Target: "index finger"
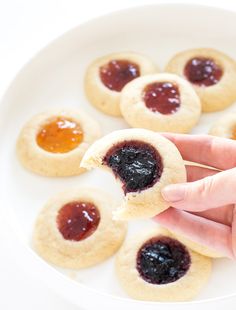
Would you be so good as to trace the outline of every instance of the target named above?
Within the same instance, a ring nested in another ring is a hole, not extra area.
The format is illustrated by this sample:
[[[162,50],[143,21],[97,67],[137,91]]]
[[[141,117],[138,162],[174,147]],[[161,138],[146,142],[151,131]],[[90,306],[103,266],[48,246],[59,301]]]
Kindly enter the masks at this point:
[[[190,161],[201,164],[206,165],[222,170],[230,169],[236,167],[236,141],[229,139],[222,138],[205,135],[192,135],[180,134],[162,133],[165,137],[174,143],[179,150],[184,160]]]
[[[201,244],[222,254],[233,259],[234,255],[232,248],[231,229],[229,226],[206,219],[184,211],[179,210],[172,208],[168,208],[168,209],[154,217],[154,220],[163,226],[172,231],[181,234],[194,242]]]

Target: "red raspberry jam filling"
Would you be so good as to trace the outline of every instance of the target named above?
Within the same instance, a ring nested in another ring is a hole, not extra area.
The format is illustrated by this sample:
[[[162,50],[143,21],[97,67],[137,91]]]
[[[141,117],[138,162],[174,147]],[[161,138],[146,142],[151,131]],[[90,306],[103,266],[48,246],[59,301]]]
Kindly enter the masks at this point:
[[[211,86],[217,84],[221,78],[223,74],[223,71],[221,67],[212,59],[201,57],[197,57],[190,59],[186,64],[184,69],[184,73],[187,78],[191,83],[196,84],[200,86]]]
[[[174,239],[167,237],[162,236],[162,237],[153,238],[146,242],[140,249],[137,255],[137,262],[136,267],[140,275],[146,282],[159,285],[162,284],[166,284],[177,281],[179,279],[184,276],[190,267],[191,261],[190,255],[185,246],[178,241]]]
[[[59,211],[57,217],[57,225],[59,230],[63,237],[67,240],[80,241],[88,237],[93,234],[97,227],[100,221],[100,214],[98,210],[94,204],[89,202],[74,201],[66,204]]]
[[[110,62],[100,67],[100,76],[101,80],[106,87],[114,91],[120,92],[125,85],[132,80],[140,76],[140,70],[138,65],[132,62],[125,60],[111,60]]]
[[[179,110],[180,104],[180,96],[178,88],[174,83],[170,82],[155,82],[150,84],[149,84],[144,88],[143,95],[143,99],[147,108],[154,112],[158,112],[162,114],[172,114]]]
[[[125,193],[130,192],[140,191],[150,187],[154,185],[161,176],[163,169],[162,161],[160,156],[154,147],[147,143],[140,141],[124,141],[112,147],[108,152],[104,158],[103,162],[111,168],[116,177],[120,179],[123,184],[123,189]]]

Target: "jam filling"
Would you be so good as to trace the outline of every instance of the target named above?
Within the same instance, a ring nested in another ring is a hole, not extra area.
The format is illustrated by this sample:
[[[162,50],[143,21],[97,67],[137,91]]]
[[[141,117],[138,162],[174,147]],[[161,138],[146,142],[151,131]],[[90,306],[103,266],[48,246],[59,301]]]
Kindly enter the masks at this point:
[[[68,240],[79,241],[84,239],[88,237],[93,234],[97,227],[100,221],[100,214],[98,210],[94,204],[87,202],[74,201],[66,204],[59,211],[57,217],[57,224],[58,228],[64,239]]]
[[[137,255],[137,263],[136,267],[141,277],[147,282],[154,284],[167,284],[176,281],[185,275],[189,268],[191,263],[191,259],[189,254],[187,250],[184,245],[177,241],[171,238],[162,236],[164,237],[158,238],[153,238],[145,243],[140,249]]]
[[[162,161],[160,156],[154,147],[147,143],[140,141],[124,141],[112,147],[108,152],[104,158],[104,164],[108,165],[112,170],[116,177],[120,179],[123,184],[123,189],[125,193],[130,192],[140,191],[147,188],[151,187],[160,177],[162,173],[163,169]]]
[[[144,88],[143,95],[143,99],[147,108],[154,112],[158,112],[162,114],[172,114],[176,112],[179,108],[180,106],[180,96],[178,88],[174,83],[168,82],[154,82],[156,83],[149,84]]]
[[[125,85],[132,80],[140,76],[140,73],[139,66],[136,64],[126,60],[113,60],[106,64],[101,67],[100,68],[100,76],[101,80],[106,87],[110,89],[115,91],[120,92]]]
[[[214,60],[202,57],[196,57],[191,59],[187,62],[187,63],[184,70],[184,73],[187,78],[191,83],[196,84],[200,86],[211,86],[219,82],[223,74],[223,70],[220,66],[216,64]]]
[[[57,117],[57,118],[45,124],[41,129],[37,135],[36,140],[38,145],[43,149],[49,152],[54,153],[65,153],[70,151],[76,148],[82,142],[83,138],[83,133],[81,128],[79,124],[72,120],[62,117]]]

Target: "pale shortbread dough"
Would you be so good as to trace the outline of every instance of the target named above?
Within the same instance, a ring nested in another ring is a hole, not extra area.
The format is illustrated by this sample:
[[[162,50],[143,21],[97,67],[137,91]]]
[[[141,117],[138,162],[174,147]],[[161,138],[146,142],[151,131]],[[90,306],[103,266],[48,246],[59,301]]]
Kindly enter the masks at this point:
[[[17,143],[17,155],[24,167],[35,173],[46,176],[65,176],[78,175],[86,170],[80,167],[80,162],[84,154],[90,145],[92,143],[101,136],[101,132],[99,124],[85,112],[75,109],[64,108],[58,109],[59,108],[49,110],[34,116],[25,124],[19,135]],[[36,137],[42,126],[58,117],[67,117],[77,122],[81,126],[83,133],[83,141],[79,144],[77,148],[65,153],[52,153],[43,149],[37,144]]]
[[[137,254],[142,245],[153,237],[164,236],[172,237],[174,236],[164,229],[157,228],[150,231],[142,232],[138,235],[134,236],[126,241],[121,248],[116,257],[116,271],[120,284],[130,297],[140,300],[168,302],[181,301],[185,301],[193,299],[200,291],[207,282],[211,272],[211,259],[201,255],[187,248],[191,259],[191,264],[189,269],[186,274],[176,281],[171,283],[158,285],[146,282],[140,275],[136,267],[136,260]]]
[[[136,79],[127,84],[123,89],[121,93],[121,111],[124,118],[131,127],[145,128],[156,131],[162,131],[181,133],[187,133],[196,125],[200,117],[201,111],[201,104],[199,98],[189,82],[173,74],[161,73],[159,74],[147,75]],[[170,82],[178,86],[180,97],[180,108],[175,113],[169,114],[162,114],[158,112],[154,112],[147,107],[146,106],[143,99],[143,91],[146,85],[157,82]]]
[[[79,188],[66,191],[50,199],[39,214],[34,228],[33,239],[33,246],[40,256],[41,256],[47,261],[61,267],[76,269],[85,268],[100,263],[115,253],[123,242],[126,234],[126,226],[124,222],[114,221],[112,218],[112,211],[114,208],[114,203],[108,194],[100,190],[93,188]],[[65,240],[59,230],[58,231],[56,220],[59,209],[64,205],[74,201],[80,201],[91,202],[96,206],[100,213],[100,221],[97,228],[94,233],[85,239],[78,241]]]
[[[221,52],[214,49],[208,48],[200,48],[198,49],[193,49],[184,51],[179,53],[172,57],[172,58],[166,66],[165,71],[177,74],[185,78],[184,69],[187,62],[194,57],[204,57],[212,59],[223,69],[223,74],[219,82],[214,85],[205,87],[192,84],[194,88],[201,100],[203,112],[211,112],[221,110],[225,108],[231,104],[236,100],[236,64],[234,60],[228,56]]]
[[[191,240],[187,237],[186,237],[181,234],[174,232],[169,231],[169,235],[170,234],[176,239],[187,246],[187,247],[196,252],[202,255],[214,258],[219,258],[224,257],[223,255],[210,248],[199,243],[197,243]]]
[[[229,114],[225,114],[220,117],[212,126],[210,129],[209,133],[210,135],[222,137],[227,138],[231,138],[232,136],[233,130],[235,130],[236,126],[236,112],[234,111]]]
[[[142,218],[149,218],[163,211],[169,207],[169,205],[163,198],[161,194],[161,189],[169,184],[186,182],[186,172],[184,163],[178,150],[172,142],[155,132],[144,129],[125,129],[123,130],[115,131],[96,141],[88,150],[85,154],[81,162],[81,166],[87,169],[91,169],[97,167],[104,169],[108,171],[112,171],[108,166],[103,163],[104,156],[113,146],[121,142],[134,140],[148,143],[156,149],[162,158],[163,170],[161,177],[152,187],[136,192],[129,192],[125,195],[123,204],[114,213],[114,217],[118,219],[127,220]],[[116,180],[120,183],[119,179]]]
[[[84,86],[86,95],[90,103],[94,105],[98,109],[104,113],[114,116],[121,116],[120,107],[120,92],[115,91],[108,88],[101,82],[99,71],[101,66],[106,64],[112,60],[127,60],[131,62],[136,63],[139,67],[141,76],[144,75],[153,73],[158,71],[156,66],[147,56],[140,54],[132,52],[121,52],[107,55],[97,59],[90,64],[87,70],[85,75]]]

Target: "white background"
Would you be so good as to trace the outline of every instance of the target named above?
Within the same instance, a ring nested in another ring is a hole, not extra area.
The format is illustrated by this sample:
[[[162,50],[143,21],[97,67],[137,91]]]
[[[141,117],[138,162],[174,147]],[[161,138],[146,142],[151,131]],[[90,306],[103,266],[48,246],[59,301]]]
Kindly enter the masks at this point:
[[[111,11],[127,7],[150,3],[160,2],[161,1],[129,0],[87,0],[83,1],[77,0],[0,0],[0,97],[8,85],[20,68],[40,49],[47,45],[50,41],[66,31],[84,21]],[[74,310],[79,308],[68,303],[47,288],[44,284],[40,282],[29,272],[21,269],[17,262],[17,252],[12,251],[12,246],[9,247],[8,233],[5,223],[1,223],[0,217],[0,293],[0,309],[9,310],[16,309],[33,310],[47,310],[51,309],[62,310]],[[236,10],[236,0],[231,0],[218,1],[216,0],[190,1],[180,1],[183,2],[194,2],[221,7],[230,8]],[[233,310],[236,305],[232,305]]]

